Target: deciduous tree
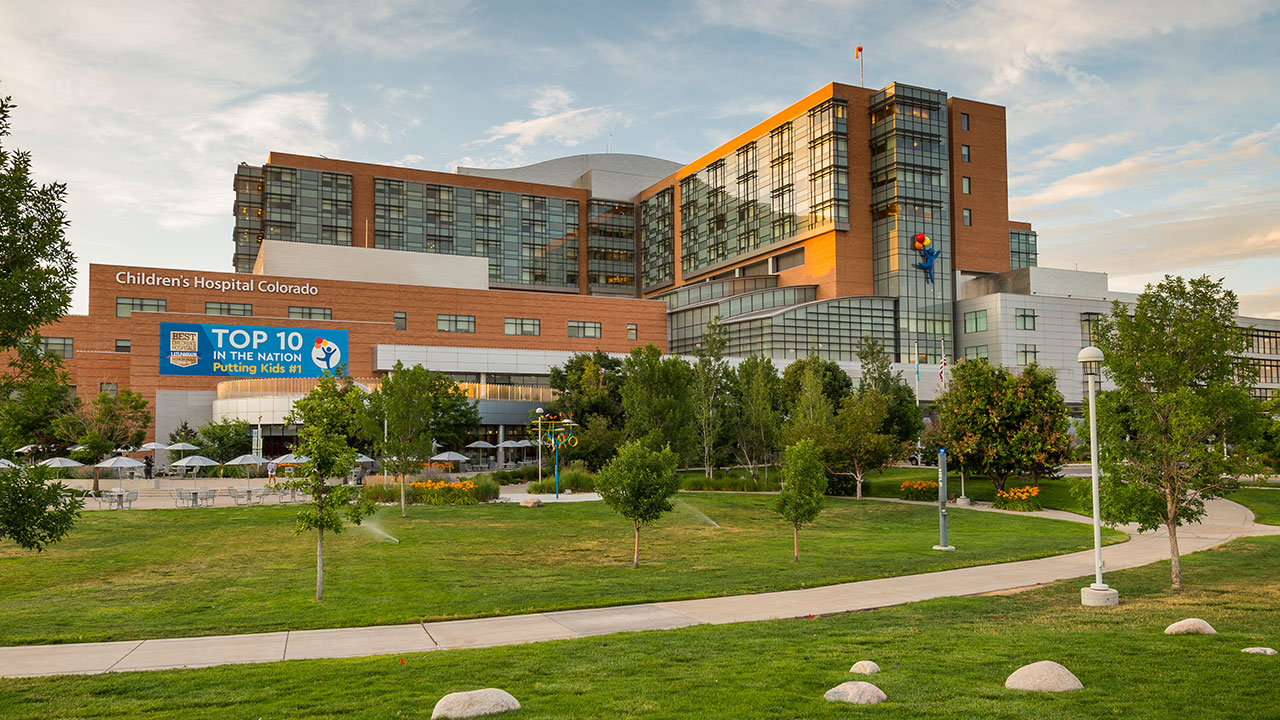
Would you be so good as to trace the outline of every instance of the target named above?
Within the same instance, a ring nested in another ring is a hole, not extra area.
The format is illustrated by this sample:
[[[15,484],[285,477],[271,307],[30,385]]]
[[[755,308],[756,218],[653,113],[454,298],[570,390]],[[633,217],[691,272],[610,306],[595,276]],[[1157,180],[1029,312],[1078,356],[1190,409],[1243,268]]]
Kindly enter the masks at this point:
[[[144,442],[152,417],[147,399],[127,388],[121,388],[115,393],[102,392],[90,403],[78,403],[74,411],[59,418],[55,423],[55,434],[62,441],[83,446],[77,455],[89,464],[96,463],[117,448],[130,448],[139,446]],[[99,476],[95,467],[93,491],[99,491]]]
[[[835,461],[833,471],[853,478],[857,500],[862,498],[862,484],[867,473],[882,470],[905,455],[907,446],[885,431],[885,420],[889,405],[888,398],[872,388],[866,388],[846,397],[836,418],[831,438]]]
[[[311,530],[317,530],[316,601],[323,600],[324,560],[324,535],[326,530],[336,534],[342,532],[346,522],[358,524],[375,510],[373,504],[362,499],[354,486],[327,483],[327,479],[344,477],[355,464],[357,452],[352,445],[351,430],[366,413],[363,395],[348,378],[335,376],[326,371],[314,389],[296,402],[285,422],[298,425],[298,440],[292,451],[308,457],[296,478],[281,484],[310,495],[310,502],[299,510],[294,533],[298,534]]]
[[[747,466],[754,481],[758,484],[760,468],[764,464],[767,480],[767,465],[776,450],[781,423],[781,402],[778,376],[770,359],[757,354],[747,358],[738,365],[733,380],[734,415],[732,421],[736,431],[736,449],[743,464]]]
[[[54,470],[39,466],[23,466],[16,468],[0,470],[0,539],[9,538],[24,549],[42,551],[45,547],[62,539],[71,530],[84,502],[72,494],[71,490],[61,483],[54,481]]]
[[[699,436],[699,446],[703,466],[708,480],[713,476],[717,447],[725,422],[728,391],[728,365],[723,359],[723,352],[728,342],[728,334],[716,317],[707,325],[701,346],[697,352],[697,360],[693,367],[693,383],[690,392],[694,418]]]
[[[679,482],[675,473],[677,458],[668,446],[659,452],[648,449],[643,443],[632,441],[623,445],[615,457],[606,464],[596,479],[596,490],[608,506],[633,523],[635,541],[634,545],[633,568],[638,568],[638,559],[640,530],[674,508],[670,499],[679,491]]]
[[[31,337],[39,327],[59,319],[67,310],[75,283],[75,258],[64,232],[68,224],[63,207],[67,188],[61,183],[37,185],[32,178],[30,153],[5,148],[0,142],[0,305],[4,310],[0,315],[0,349],[14,348],[22,339]],[[15,108],[11,96],[0,97],[0,141],[9,135],[11,109]]]
[[[433,440],[444,446],[458,445],[481,421],[476,405],[450,377],[417,364],[407,368],[399,360],[370,399],[368,417],[377,425],[385,425],[385,439],[379,426],[373,432],[382,453],[384,468],[399,479],[402,517],[407,517],[405,476],[417,473],[433,453]]]
[[[787,448],[784,455],[782,468],[783,480],[775,508],[793,527],[793,561],[798,563],[798,532],[802,526],[812,523],[823,509],[827,480],[819,448],[812,439],[806,438]]]
[[[1172,587],[1178,591],[1182,586],[1177,527],[1203,517],[1206,500],[1230,491],[1251,466],[1246,457],[1227,451],[1232,444],[1248,445],[1259,436],[1263,418],[1260,405],[1249,393],[1257,372],[1244,354],[1250,341],[1246,330],[1237,326],[1234,319],[1238,305],[1235,294],[1207,276],[1188,280],[1167,275],[1161,283],[1148,286],[1131,309],[1117,301],[1109,314],[1096,319],[1094,340],[1104,354],[1104,374],[1115,386],[1098,396],[1099,454],[1104,473],[1101,511],[1110,522],[1137,522],[1144,530],[1164,525],[1169,535]]]
[[[823,393],[832,408],[838,408],[843,400],[853,389],[853,381],[837,362],[812,354],[788,364],[781,374],[779,385],[779,392],[783,409],[789,414],[800,395],[805,375],[812,372],[817,375]]]
[[[623,381],[621,392],[625,414],[626,437],[630,441],[641,441],[650,449],[656,451],[669,446],[681,463],[696,457],[695,426],[690,391],[693,377],[692,368],[684,358],[677,356],[665,356],[651,343],[643,348],[635,348],[623,362]]]
[[[37,446],[27,459],[36,460],[52,456],[65,444],[58,441],[55,422],[75,408],[68,375],[62,366],[60,358],[41,352],[38,335],[19,340],[9,359],[9,372],[0,376],[0,449],[6,451],[29,444]]]
[[[868,337],[863,339],[858,354],[862,369],[858,387],[861,391],[874,390],[886,399],[886,409],[881,432],[893,436],[898,442],[913,445],[918,441],[924,429],[923,412],[913,391],[900,374],[893,371],[890,356],[878,340]]]
[[[578,445],[561,447],[562,457],[568,461],[582,461],[592,468],[598,468],[616,453],[617,447],[625,436],[622,394],[622,361],[597,350],[590,353],[576,353],[561,367],[551,367],[549,385],[560,394],[545,407],[549,413],[571,418],[580,425]]]

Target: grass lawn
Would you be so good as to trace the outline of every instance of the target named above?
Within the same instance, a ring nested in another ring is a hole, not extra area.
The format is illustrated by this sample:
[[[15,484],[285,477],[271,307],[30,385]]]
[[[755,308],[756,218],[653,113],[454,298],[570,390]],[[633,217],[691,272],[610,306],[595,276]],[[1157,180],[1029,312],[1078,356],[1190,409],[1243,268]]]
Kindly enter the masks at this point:
[[[0,680],[7,718],[197,717],[360,718],[426,717],[440,696],[455,691],[498,686],[518,697],[524,708],[503,718],[851,718],[1017,718],[1064,719],[1193,717],[1199,720],[1277,717],[1280,658],[1240,653],[1246,646],[1280,646],[1280,537],[1243,539],[1183,558],[1186,591],[1169,594],[1167,562],[1110,574],[1107,579],[1123,596],[1119,608],[1081,608],[1078,589],[1086,577],[1015,595],[941,599],[826,618],[710,626],[483,649],[400,656],[245,665],[174,671]],[[1005,690],[1004,679],[1019,666],[1046,658],[1062,663],[1079,677],[1086,689],[1056,694]],[[870,680],[887,693],[889,701],[870,709],[823,701],[825,690],[854,678]],[[1185,617],[1204,617],[1221,633],[1213,636],[1165,636],[1162,628]],[[871,677],[849,675],[848,668],[862,658],[877,661],[883,672]]]
[[[900,484],[907,480],[937,480],[939,470],[935,467],[919,468],[891,468],[882,473],[873,474],[864,479],[864,495],[875,497],[900,497]],[[1089,512],[1088,508],[1079,504],[1070,491],[1070,484],[1079,480],[1071,478],[1042,479],[1039,484],[1041,489],[1039,498],[1045,509],[1055,509],[1084,514]],[[966,477],[964,486],[966,495],[974,500],[990,502],[995,499],[994,485],[988,478],[980,477]],[[948,472],[948,490],[950,494],[959,495],[961,490],[961,481],[958,473]],[[1018,479],[1012,479],[1006,483],[1006,489],[1031,483]]]
[[[1255,522],[1271,525],[1280,525],[1280,489],[1244,488],[1231,493],[1226,497],[1247,507],[1255,514]]]
[[[791,529],[770,509],[774,496],[685,492],[678,497],[675,511],[641,533],[641,569],[631,570],[631,525],[599,502],[549,504],[534,510],[507,504],[454,507],[411,506],[409,519],[400,519],[398,508],[383,508],[371,523],[401,540],[396,545],[363,526],[326,538],[326,600],[314,603],[315,534],[291,535],[296,508],[273,506],[203,510],[184,509],[86,513],[66,540],[37,555],[6,544],[0,550],[0,645],[116,640],[386,624],[760,592],[930,571],[1057,554],[1092,546],[1087,525],[964,510],[950,511],[950,537],[958,552],[936,553],[936,512],[932,507],[832,499],[816,524],[800,532],[800,564],[791,563]],[[1107,530],[1111,542],[1124,536]]]

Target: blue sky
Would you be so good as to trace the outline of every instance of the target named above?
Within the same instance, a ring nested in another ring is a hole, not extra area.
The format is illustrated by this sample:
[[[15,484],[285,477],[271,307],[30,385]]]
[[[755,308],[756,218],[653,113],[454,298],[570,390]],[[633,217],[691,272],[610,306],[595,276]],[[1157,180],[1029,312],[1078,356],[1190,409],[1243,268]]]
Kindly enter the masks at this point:
[[[824,0],[793,2],[464,2],[93,2],[0,0],[0,90],[18,104],[8,145],[32,151],[38,176],[69,184],[70,235],[85,274],[89,261],[230,271],[233,170],[240,161],[259,164],[274,150],[441,170],[463,165],[512,166],[575,153],[615,150],[689,161],[829,81],[858,82],[853,46],[864,46],[868,87],[902,81],[1008,107],[1011,214],[1040,232],[1041,265],[1109,271],[1114,289],[1136,291],[1165,273],[1224,276],[1249,315],[1280,316],[1280,4],[1260,1],[867,2]],[[87,307],[82,288],[75,310]]]

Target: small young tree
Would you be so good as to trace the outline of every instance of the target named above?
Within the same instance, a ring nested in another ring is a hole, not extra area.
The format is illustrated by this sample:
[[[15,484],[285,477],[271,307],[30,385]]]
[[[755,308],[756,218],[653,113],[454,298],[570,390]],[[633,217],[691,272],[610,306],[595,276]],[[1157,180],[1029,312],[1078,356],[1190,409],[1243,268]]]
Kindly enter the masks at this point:
[[[0,539],[9,538],[21,547],[30,550],[42,551],[45,547],[62,539],[71,529],[83,506],[83,501],[73,495],[69,488],[59,482],[53,482],[54,470],[37,465],[0,470]]]
[[[693,381],[690,394],[692,400],[694,417],[700,439],[701,460],[708,480],[713,476],[717,446],[725,421],[728,367],[723,358],[723,352],[728,342],[728,333],[719,322],[718,316],[709,322],[703,335],[703,342],[697,353],[697,360],[693,367]]]
[[[446,445],[458,443],[465,435],[480,424],[480,417],[475,405],[450,377],[418,365],[407,367],[398,361],[371,399],[369,417],[379,425],[385,420],[385,439],[382,444],[385,468],[399,478],[402,517],[407,517],[405,475],[416,474],[432,454],[434,440]],[[381,427],[373,432],[375,437],[382,438]]]
[[[882,470],[906,454],[907,445],[884,431],[884,422],[889,404],[888,399],[874,389],[862,389],[846,398],[837,416],[831,440],[837,460],[835,471],[854,477],[856,499],[862,499],[862,484],[867,473]]]
[[[184,418],[179,424],[168,436],[168,444],[171,445],[180,443],[197,444],[199,440],[199,432],[191,427]]]
[[[787,448],[783,461],[783,480],[775,510],[793,525],[793,561],[798,563],[798,533],[800,528],[815,521],[823,508],[826,486],[826,476],[819,449],[813,440],[807,438]]]
[[[292,452],[307,456],[309,460],[301,465],[299,476],[282,484],[305,493],[312,499],[298,513],[294,534],[317,530],[317,555],[316,600],[323,600],[324,560],[324,534],[326,530],[336,534],[343,531],[344,521],[358,524],[375,510],[373,504],[361,498],[354,486],[327,483],[328,478],[344,477],[355,464],[356,451],[351,445],[351,430],[365,411],[363,394],[351,384],[349,378],[339,378],[326,371],[314,389],[296,402],[285,422],[298,425],[298,440]]]
[[[1095,342],[1104,354],[1103,371],[1116,387],[1098,396],[1099,459],[1104,470],[1101,510],[1106,521],[1138,523],[1143,530],[1164,525],[1170,538],[1171,586],[1178,591],[1183,586],[1176,528],[1181,524],[1198,520],[1205,513],[1205,501],[1235,488],[1239,476],[1251,468],[1248,458],[1228,451],[1228,445],[1250,446],[1261,434],[1263,418],[1260,405],[1249,393],[1257,372],[1245,354],[1249,344],[1248,332],[1235,324],[1236,295],[1207,276],[1189,280],[1168,275],[1161,283],[1147,287],[1131,310],[1119,302],[1095,322]]]
[[[657,520],[663,514],[673,509],[671,498],[680,489],[676,472],[677,458],[668,446],[660,452],[652,451],[636,440],[623,445],[615,457],[604,466],[596,480],[596,489],[606,504],[617,513],[632,521],[634,530],[633,568],[638,568],[639,538],[641,528]]]

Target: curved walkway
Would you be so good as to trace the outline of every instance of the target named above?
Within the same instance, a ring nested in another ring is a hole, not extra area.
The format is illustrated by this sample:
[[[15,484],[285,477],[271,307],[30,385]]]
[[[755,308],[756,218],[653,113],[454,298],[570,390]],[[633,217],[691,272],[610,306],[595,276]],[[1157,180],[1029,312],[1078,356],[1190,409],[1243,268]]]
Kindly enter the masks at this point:
[[[1087,575],[1093,573],[1093,550],[1053,557],[770,593],[419,624],[279,632],[242,635],[54,645],[0,647],[0,677],[152,670],[300,659],[337,658],[517,644],[641,630],[670,629],[698,624],[721,624],[830,614],[881,607],[940,597],[998,592]],[[1280,527],[1255,525],[1252,512],[1237,503],[1221,499],[1209,501],[1203,522],[1178,529],[1180,554],[1203,550],[1239,537],[1280,534]],[[1102,549],[1107,572],[1145,565],[1168,558],[1168,535],[1162,531],[1138,534],[1134,527],[1123,527],[1131,539]],[[1088,518],[1059,511],[1042,511],[1034,515],[1088,523]],[[1004,512],[976,506],[977,511]]]

